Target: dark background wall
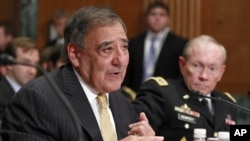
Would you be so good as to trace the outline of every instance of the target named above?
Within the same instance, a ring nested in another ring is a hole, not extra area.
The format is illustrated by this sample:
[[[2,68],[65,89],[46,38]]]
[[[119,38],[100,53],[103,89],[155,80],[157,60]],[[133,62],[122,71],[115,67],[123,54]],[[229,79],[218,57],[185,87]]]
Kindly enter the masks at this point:
[[[250,4],[250,0],[163,0],[169,4],[171,11],[171,29],[181,35],[190,39],[201,34],[207,34],[214,37],[226,47],[228,53],[227,68],[224,76],[222,80],[218,85],[218,89],[222,91],[226,91],[236,95],[247,95],[247,91],[250,90],[250,38],[250,9],[249,11]],[[91,5],[104,5],[109,6],[117,10],[118,14],[123,18],[128,28],[128,36],[129,38],[140,32],[145,28],[143,18],[143,13],[145,8],[152,0],[69,0],[38,0],[37,13],[37,34],[36,39],[39,49],[42,49],[48,37],[48,26],[51,15],[55,9],[62,8],[68,9],[72,12],[81,7]],[[17,35],[20,33],[20,0],[0,0],[0,20],[7,20],[12,21],[15,27]]]

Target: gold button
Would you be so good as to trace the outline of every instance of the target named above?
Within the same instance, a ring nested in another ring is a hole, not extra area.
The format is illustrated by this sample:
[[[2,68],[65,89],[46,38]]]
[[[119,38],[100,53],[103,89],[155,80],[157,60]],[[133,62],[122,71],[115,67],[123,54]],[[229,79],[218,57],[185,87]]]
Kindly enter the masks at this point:
[[[214,132],[214,137],[218,137],[218,132]]]
[[[190,96],[187,94],[182,97],[185,99],[189,99]]]
[[[184,126],[185,129],[189,129],[189,124],[186,123]]]
[[[183,107],[184,109],[188,109],[189,108],[187,104],[184,104]]]

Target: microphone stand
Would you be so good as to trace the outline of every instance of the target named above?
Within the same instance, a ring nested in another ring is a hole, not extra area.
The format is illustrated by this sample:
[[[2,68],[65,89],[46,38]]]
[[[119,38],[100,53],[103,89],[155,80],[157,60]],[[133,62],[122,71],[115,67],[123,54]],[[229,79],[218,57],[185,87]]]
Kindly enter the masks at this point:
[[[83,139],[83,135],[79,121],[80,121],[77,115],[72,107],[68,101],[65,97],[64,95],[57,85],[51,78],[48,74],[40,65],[36,65],[19,62],[16,62],[16,64],[18,64],[28,66],[34,67],[38,69],[40,71],[41,71],[47,81],[51,86],[52,87],[53,87],[57,95],[60,99],[61,100],[63,105],[68,111],[73,120],[75,128],[76,128],[78,136],[78,141],[84,141]]]
[[[242,107],[238,105],[228,101],[218,98],[214,97],[210,97],[206,96],[200,92],[198,91],[193,91],[194,94],[199,96],[197,97],[200,98],[208,98],[209,100],[209,98],[213,100],[223,102],[227,104],[232,106],[233,107],[241,110],[249,114],[250,114],[250,110],[244,107]]]

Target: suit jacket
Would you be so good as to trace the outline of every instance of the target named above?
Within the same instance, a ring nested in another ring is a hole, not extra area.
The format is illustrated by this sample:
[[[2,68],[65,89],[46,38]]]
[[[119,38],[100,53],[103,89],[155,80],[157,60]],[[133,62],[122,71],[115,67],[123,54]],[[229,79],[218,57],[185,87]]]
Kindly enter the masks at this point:
[[[43,76],[34,80],[23,86],[19,92],[13,97],[11,104],[7,107],[3,117],[1,133],[3,140],[8,141],[76,141],[77,139],[76,131],[73,122],[64,106],[62,104],[52,87],[51,87]],[[95,116],[88,100],[71,66],[68,64],[49,74],[59,87],[68,101],[69,101],[79,118],[85,141],[101,141],[102,139],[101,133]],[[129,129],[128,125],[135,121],[135,114],[130,108],[128,101],[125,97],[117,92],[110,93],[109,100],[115,123],[118,139],[126,137]]]
[[[154,76],[161,76],[165,78],[174,78],[179,77],[180,73],[178,62],[178,58],[182,53],[182,51],[184,47],[187,42],[187,40],[180,37],[171,32],[169,32],[164,42],[157,61],[156,62],[155,71],[153,75]],[[125,79],[123,83],[123,85],[124,85],[131,88],[132,90],[137,91],[142,83],[143,74],[144,52],[144,44],[147,32],[144,33],[136,37],[131,39],[129,43],[129,48],[130,58]]]
[[[209,111],[207,105],[196,97],[187,88],[182,78],[175,80],[166,80],[162,78],[155,78],[150,80],[143,84],[133,104],[137,111],[138,112],[144,111],[148,118],[151,125],[156,132],[156,135],[160,135],[164,136],[164,139],[174,141],[179,141],[184,138],[188,141],[193,141],[193,128],[205,128],[207,131],[207,137],[213,137],[219,131],[229,131],[229,122],[233,122],[236,121],[237,112],[235,109],[224,103],[216,101],[213,101],[214,113],[214,117]],[[232,100],[225,94],[215,91],[211,92],[211,96],[223,99],[232,102]]]
[[[9,83],[6,79],[5,77],[0,77],[0,118],[2,114],[3,113],[6,106],[11,99],[14,95],[15,93],[13,89]]]

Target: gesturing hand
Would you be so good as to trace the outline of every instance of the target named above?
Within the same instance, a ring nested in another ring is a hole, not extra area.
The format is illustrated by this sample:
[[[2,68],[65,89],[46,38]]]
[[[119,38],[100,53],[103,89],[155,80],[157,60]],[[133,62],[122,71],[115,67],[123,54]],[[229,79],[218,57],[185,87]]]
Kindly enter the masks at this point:
[[[129,133],[128,131],[129,136],[119,141],[163,141],[164,139],[164,137],[159,136],[155,136],[155,133],[151,126],[149,125],[148,120],[145,114],[145,113],[141,112],[139,118],[139,122],[134,123],[129,125],[130,129]]]

